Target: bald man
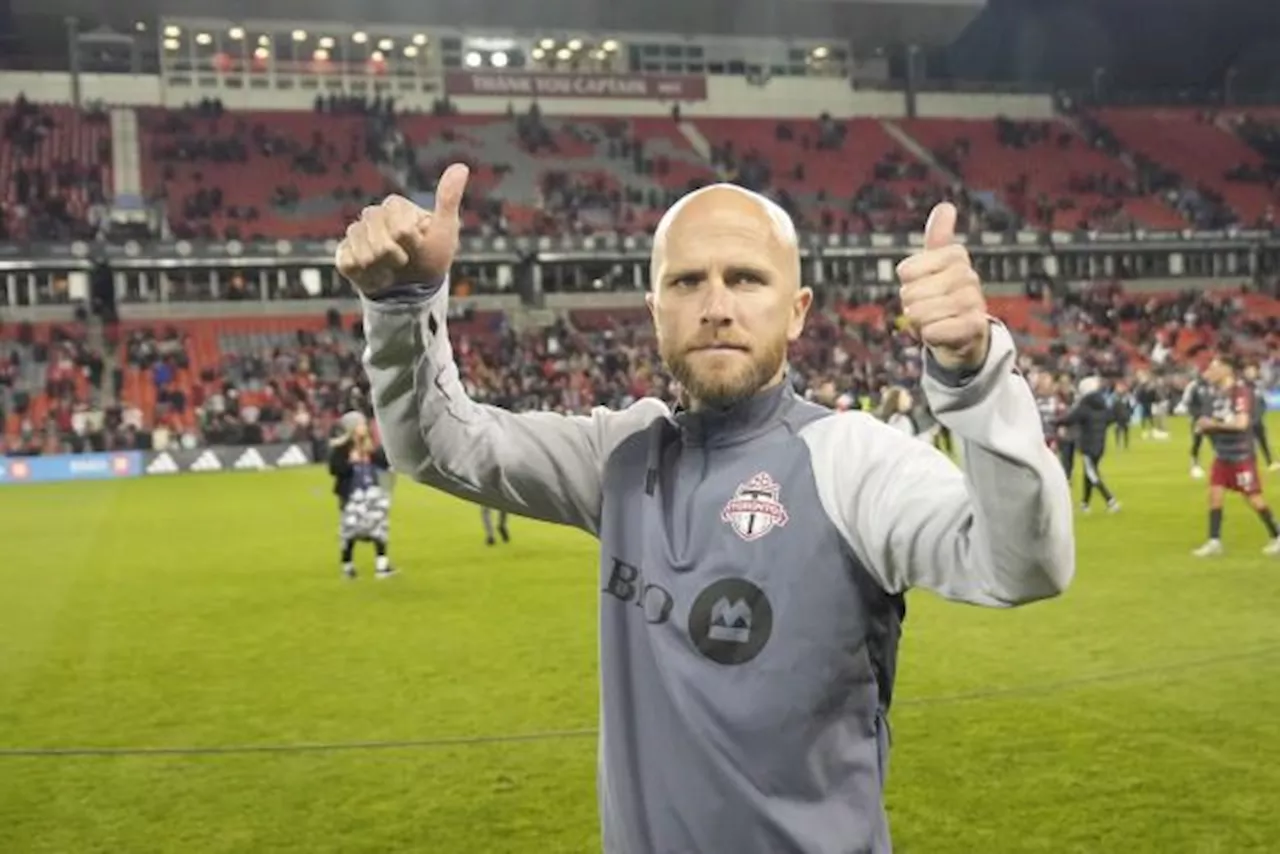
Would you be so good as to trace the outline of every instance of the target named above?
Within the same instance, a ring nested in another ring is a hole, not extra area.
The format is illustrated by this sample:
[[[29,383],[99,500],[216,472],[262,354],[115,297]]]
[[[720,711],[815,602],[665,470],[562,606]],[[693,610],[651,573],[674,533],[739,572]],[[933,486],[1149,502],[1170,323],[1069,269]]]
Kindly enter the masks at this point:
[[[446,330],[448,274],[456,249],[466,167],[452,166],[442,176],[431,213],[397,196],[364,211],[337,250],[337,266],[362,294],[368,343],[365,360],[386,445],[395,470],[457,496],[525,516],[577,527],[599,537],[601,719],[598,785],[604,850],[610,854],[851,854],[892,849],[883,800],[890,742],[888,721],[906,590],[919,586],[956,601],[1001,608],[1056,596],[1075,572],[1071,501],[1063,470],[1043,442],[1036,406],[1027,383],[1016,374],[1013,338],[986,314],[981,288],[964,248],[954,243],[955,209],[944,204],[931,217],[923,249],[898,266],[905,312],[928,350],[925,392],[936,416],[964,442],[965,474],[939,452],[858,412],[837,412],[799,399],[787,379],[786,349],[802,332],[812,293],[801,285],[798,244],[792,222],[776,203],[731,185],[715,185],[689,194],[666,213],[655,233],[648,301],[666,367],[684,387],[687,405],[673,413],[655,398],[579,416],[504,411],[469,400],[459,379]]]

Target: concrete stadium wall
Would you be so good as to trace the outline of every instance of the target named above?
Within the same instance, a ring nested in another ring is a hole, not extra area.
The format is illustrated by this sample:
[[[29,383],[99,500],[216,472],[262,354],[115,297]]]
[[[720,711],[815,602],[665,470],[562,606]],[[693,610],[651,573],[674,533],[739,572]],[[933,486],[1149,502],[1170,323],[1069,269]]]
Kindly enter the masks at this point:
[[[741,77],[710,76],[707,101],[681,103],[681,110],[687,117],[814,117],[825,111],[837,116],[901,118],[906,116],[906,101],[902,92],[856,91],[843,79],[774,78],[764,86],[756,86]],[[313,90],[235,89],[164,86],[157,75],[82,74],[81,95],[85,101],[100,100],[116,105],[179,107],[207,96],[220,98],[229,109],[286,110],[311,110],[317,93]],[[985,118],[1003,115],[1013,118],[1044,119],[1054,116],[1052,98],[1040,95],[920,93],[917,102],[920,117]],[[547,115],[642,115],[665,116],[671,111],[671,102],[646,100],[571,98],[539,99],[539,108]],[[72,102],[71,74],[49,72],[7,72],[0,75],[0,101],[25,93],[32,100],[51,103]],[[518,110],[527,109],[532,100],[467,96],[453,99],[461,112],[472,115],[505,113],[509,102]],[[430,111],[434,93],[394,93],[402,108]]]
[[[161,78],[151,75],[81,74],[81,96],[83,101],[100,100],[112,105],[143,106],[163,104]],[[21,94],[34,101],[46,103],[71,103],[73,99],[71,74],[63,72],[5,72],[0,75],[0,100],[11,100]]]

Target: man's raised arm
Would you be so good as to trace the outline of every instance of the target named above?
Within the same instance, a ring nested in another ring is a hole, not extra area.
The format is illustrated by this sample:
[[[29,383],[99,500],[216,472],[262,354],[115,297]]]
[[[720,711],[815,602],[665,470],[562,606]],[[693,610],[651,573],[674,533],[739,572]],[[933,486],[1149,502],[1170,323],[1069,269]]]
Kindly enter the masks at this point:
[[[1075,551],[1071,497],[1064,471],[1044,443],[1038,410],[1026,380],[1015,371],[1016,353],[1010,332],[987,316],[980,285],[963,247],[953,244],[956,210],[944,204],[931,215],[923,252],[900,265],[904,310],[926,346],[924,392],[937,418],[962,441],[964,472],[937,451],[860,415],[819,420],[802,434],[810,446],[822,505],[861,562],[885,590],[895,593],[922,586],[950,599],[988,606],[1010,606],[1058,595],[1074,575]]]
[[[428,213],[401,196],[364,210],[359,221],[350,226],[337,254],[338,268],[362,294],[367,344],[363,362],[371,382],[374,407],[389,460],[395,470],[456,496],[530,517],[597,531],[601,498],[601,476],[607,456],[620,441],[666,413],[663,404],[647,399],[619,413],[597,408],[588,416],[566,416],[545,412],[517,414],[471,401],[463,388],[447,334],[447,274],[458,244],[460,202],[467,178],[466,167],[454,165],[445,172],[438,187],[435,210]]]
[[[989,356],[979,372],[961,384],[933,361],[924,387],[937,417],[959,440],[963,449],[964,471],[940,452],[858,413],[819,420],[802,434],[810,446],[821,500],[828,514],[860,560],[882,588],[893,594],[924,587],[950,600],[1001,608],[1056,596],[1065,590],[1074,575],[1075,553],[1071,496],[1063,468],[1043,441],[1037,409],[1029,385],[1013,368],[1016,356],[1011,335],[1002,326],[992,326]]]

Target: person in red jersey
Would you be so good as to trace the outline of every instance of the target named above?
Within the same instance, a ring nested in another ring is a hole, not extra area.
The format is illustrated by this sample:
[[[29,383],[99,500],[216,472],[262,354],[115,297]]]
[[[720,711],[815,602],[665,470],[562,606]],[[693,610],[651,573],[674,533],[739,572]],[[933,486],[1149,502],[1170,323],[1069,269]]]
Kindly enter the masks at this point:
[[[1204,375],[1212,390],[1208,409],[1211,414],[1199,417],[1196,423],[1197,429],[1208,437],[1214,451],[1215,458],[1210,475],[1209,502],[1209,541],[1193,552],[1200,558],[1222,553],[1221,533],[1224,497],[1228,490],[1243,494],[1268,531],[1269,541],[1263,553],[1274,556],[1280,555],[1280,532],[1263,495],[1256,458],[1251,413],[1255,402],[1252,387],[1238,377],[1236,367],[1227,356],[1215,356]]]

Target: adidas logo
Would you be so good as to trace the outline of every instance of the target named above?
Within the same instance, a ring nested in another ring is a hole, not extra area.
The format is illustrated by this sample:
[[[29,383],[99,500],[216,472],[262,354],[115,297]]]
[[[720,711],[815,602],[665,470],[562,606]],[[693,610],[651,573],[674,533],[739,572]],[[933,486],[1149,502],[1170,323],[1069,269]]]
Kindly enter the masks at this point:
[[[194,462],[189,469],[194,472],[203,472],[220,471],[223,467],[216,455],[212,450],[205,450]]]
[[[296,445],[291,445],[279,458],[276,463],[276,467],[289,467],[309,464],[310,461],[305,453]]]
[[[257,449],[251,447],[241,454],[234,464],[235,470],[262,470],[268,467]]]
[[[147,467],[146,474],[169,474],[178,473],[180,470],[175,460],[166,452],[159,454]]]

